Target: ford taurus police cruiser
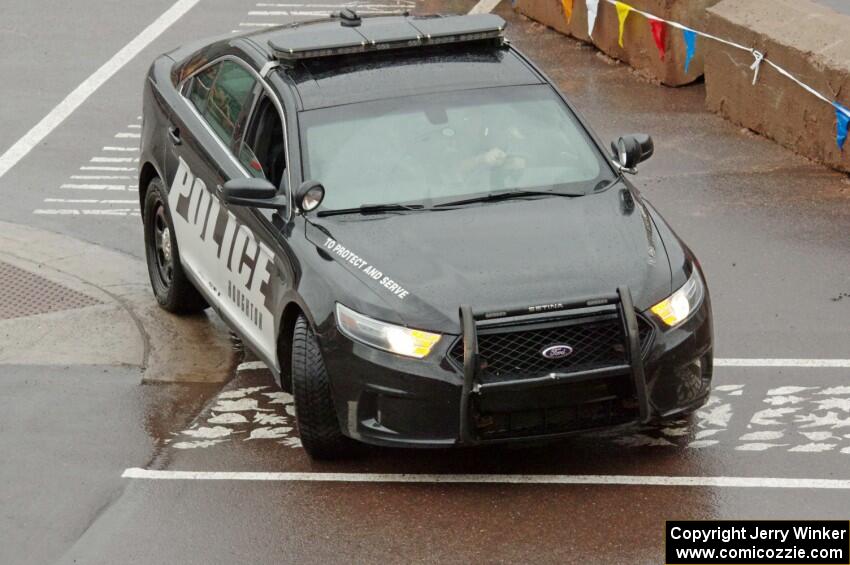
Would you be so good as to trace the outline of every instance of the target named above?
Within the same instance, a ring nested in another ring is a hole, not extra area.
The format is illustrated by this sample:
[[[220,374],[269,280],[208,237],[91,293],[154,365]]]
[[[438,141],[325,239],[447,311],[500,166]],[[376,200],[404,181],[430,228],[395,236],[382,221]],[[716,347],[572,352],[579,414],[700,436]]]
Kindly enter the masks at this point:
[[[655,210],[623,176],[654,152],[650,136],[630,134],[606,149],[551,81],[503,36],[505,21],[494,15],[434,17],[388,16],[363,18],[348,9],[333,17],[180,48],[154,61],[145,84],[139,186],[150,280],[157,300],[168,312],[189,313],[212,306],[270,368],[283,389],[293,391],[301,442],[312,457],[333,457],[343,452],[351,439],[388,446],[431,447],[548,439],[585,430],[659,419],[692,412],[708,398],[712,373],[712,323],[707,289],[698,261]]]

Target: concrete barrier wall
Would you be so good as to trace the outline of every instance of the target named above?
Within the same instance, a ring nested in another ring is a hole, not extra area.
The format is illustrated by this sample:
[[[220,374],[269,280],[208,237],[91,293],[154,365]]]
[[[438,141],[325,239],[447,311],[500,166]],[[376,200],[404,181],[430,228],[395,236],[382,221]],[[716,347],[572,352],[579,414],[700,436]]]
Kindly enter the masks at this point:
[[[821,93],[846,105],[850,105],[850,16],[841,14],[807,0],[724,0],[708,10],[707,24],[709,33],[758,49],[770,59]],[[850,140],[840,152],[836,142],[836,118],[834,108],[805,90],[767,65],[762,65],[757,84],[752,86],[753,74],[749,67],[753,60],[748,53],[715,44],[707,51],[705,69],[708,107],[735,123],[765,135],[799,153],[843,171],[850,171]]]
[[[615,6],[603,0],[599,4],[598,13],[592,37],[588,33],[588,18],[585,0],[573,0],[572,18],[567,21],[561,0],[516,0],[514,6],[517,11],[558,31],[594,45],[609,56],[621,60],[629,65],[668,86],[678,86],[691,83],[703,75],[703,60],[705,45],[698,39],[696,54],[686,74],[684,69],[686,53],[682,31],[665,25],[666,39],[666,55],[662,62],[654,40],[648,20],[642,15],[635,13],[629,15],[624,28],[624,46],[619,47],[619,22]],[[629,5],[668,20],[675,21],[696,29],[704,29],[706,8],[715,4],[720,0],[629,0]]]

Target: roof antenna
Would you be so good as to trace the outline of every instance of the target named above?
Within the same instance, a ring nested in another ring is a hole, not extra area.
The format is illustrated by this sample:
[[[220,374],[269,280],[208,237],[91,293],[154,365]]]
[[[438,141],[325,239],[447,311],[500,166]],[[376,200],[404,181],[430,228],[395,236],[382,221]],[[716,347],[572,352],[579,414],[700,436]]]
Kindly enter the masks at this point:
[[[345,27],[359,27],[362,22],[361,18],[354,10],[347,8],[340,11],[339,16],[341,21],[341,25]]]

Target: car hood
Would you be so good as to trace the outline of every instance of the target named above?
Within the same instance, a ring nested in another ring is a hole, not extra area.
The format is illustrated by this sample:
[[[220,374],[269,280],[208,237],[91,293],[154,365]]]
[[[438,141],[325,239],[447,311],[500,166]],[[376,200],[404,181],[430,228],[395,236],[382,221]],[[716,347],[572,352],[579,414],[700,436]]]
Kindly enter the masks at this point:
[[[666,251],[651,218],[637,197],[631,210],[622,204],[622,191],[616,189],[577,198],[550,197],[475,204],[452,210],[320,217],[311,217],[307,225],[307,238],[318,247],[325,259],[333,259],[372,289],[388,309],[393,310],[409,326],[428,330],[455,333],[459,330],[459,305],[468,304],[476,311],[497,311],[615,294],[619,286],[628,285],[637,309],[645,310],[671,293],[671,273]]]

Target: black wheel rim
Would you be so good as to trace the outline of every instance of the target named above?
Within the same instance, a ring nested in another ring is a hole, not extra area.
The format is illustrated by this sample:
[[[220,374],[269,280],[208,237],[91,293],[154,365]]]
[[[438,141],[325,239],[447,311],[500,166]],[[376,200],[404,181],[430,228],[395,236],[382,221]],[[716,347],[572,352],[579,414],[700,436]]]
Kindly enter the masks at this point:
[[[161,283],[167,288],[170,286],[173,277],[174,269],[174,251],[171,231],[166,216],[165,208],[161,202],[158,202],[153,219],[153,244],[156,261],[156,270]]]

